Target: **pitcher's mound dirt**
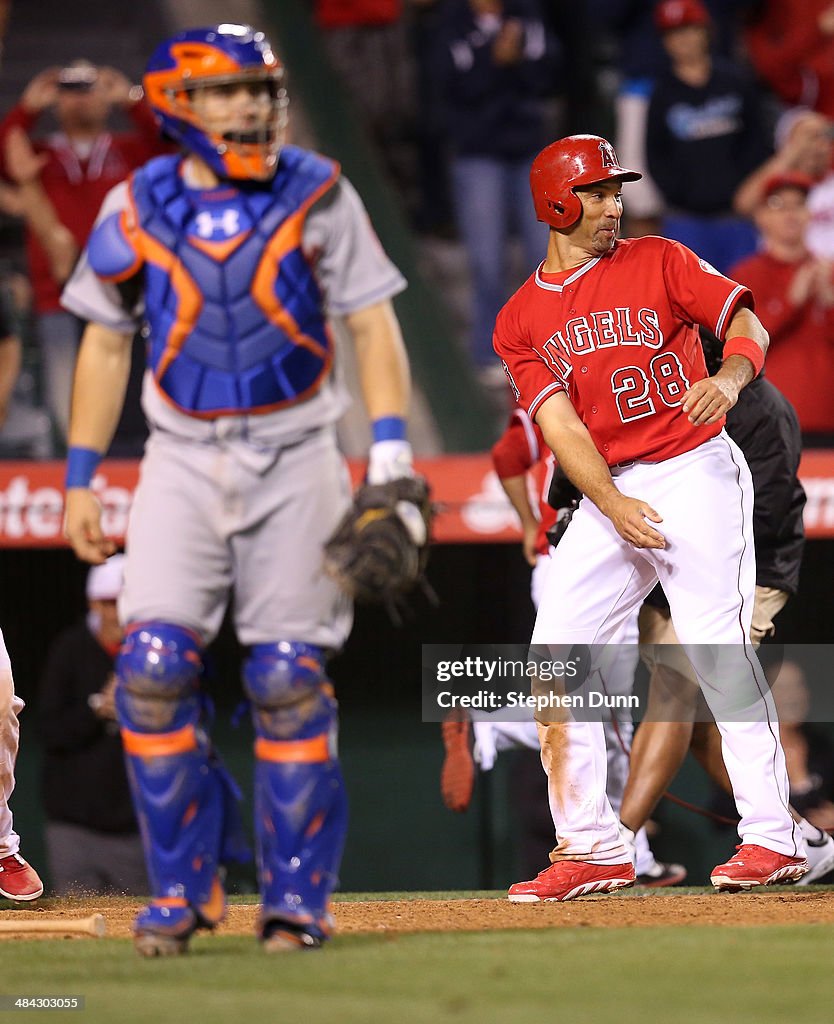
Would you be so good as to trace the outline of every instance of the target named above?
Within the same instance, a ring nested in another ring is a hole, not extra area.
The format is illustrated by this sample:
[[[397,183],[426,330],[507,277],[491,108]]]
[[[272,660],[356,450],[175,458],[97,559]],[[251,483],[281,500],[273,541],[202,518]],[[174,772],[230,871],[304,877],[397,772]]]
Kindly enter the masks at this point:
[[[365,934],[388,935],[421,932],[471,931],[565,927],[638,927],[704,925],[759,926],[834,923],[834,891],[803,891],[726,894],[655,893],[585,897],[565,904],[549,903],[513,905],[503,899],[393,900],[335,903],[337,934]],[[48,900],[44,906],[22,906],[0,911],[0,922],[20,922],[44,916],[54,920],[81,918],[97,913],[105,915],[109,937],[126,938],[131,934],[131,923],[141,904],[132,898],[100,898]],[[222,935],[253,935],[259,907],[252,905],[231,905],[226,921],[216,931]],[[1,932],[0,938],[22,938],[22,932]],[[28,938],[56,938],[52,935],[24,935]]]

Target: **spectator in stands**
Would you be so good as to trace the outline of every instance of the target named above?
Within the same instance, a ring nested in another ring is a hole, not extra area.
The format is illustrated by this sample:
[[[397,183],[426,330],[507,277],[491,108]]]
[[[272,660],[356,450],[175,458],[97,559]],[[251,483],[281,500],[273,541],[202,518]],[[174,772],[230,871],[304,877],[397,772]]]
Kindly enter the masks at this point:
[[[20,127],[14,126],[6,134],[5,153],[6,171],[17,186],[11,201],[6,197],[6,212],[13,212],[24,219],[30,232],[40,245],[49,263],[53,279],[59,282],[65,281],[73,269],[79,250],[72,232],[62,223],[41,181],[41,172],[49,159],[46,154],[36,152],[30,140]],[[140,405],[144,344],[140,331],[135,339],[127,395],[115,436],[108,453],[112,457],[137,457],[141,455],[147,435],[147,429]],[[16,424],[18,434],[26,424]],[[32,413],[28,414],[31,430]]]
[[[17,380],[21,364],[21,345],[0,304],[0,433],[7,419],[14,387]]]
[[[756,249],[756,235],[752,224],[733,213],[733,199],[740,182],[769,156],[770,147],[760,100],[753,83],[739,67],[711,53],[711,19],[701,0],[661,0],[655,10],[655,21],[669,59],[669,68],[656,79],[649,107],[647,127],[647,154],[650,171],[662,194],[667,207],[662,233],[687,245],[723,273],[739,259]]]
[[[115,892],[139,895],[148,891],[142,849],[130,796],[114,700],[114,659],[124,635],[117,615],[117,599],[122,587],[124,555],[118,554],[88,572],[86,591],[88,607],[87,618],[59,635],[50,648],[39,688],[39,722],[45,750],[42,781],[42,796],[47,819],[46,830],[47,856],[53,887],[58,894],[73,892]]]
[[[434,49],[434,73],[445,111],[444,135],[451,157],[452,195],[459,232],[466,250],[473,281],[471,325],[471,356],[486,382],[506,380],[494,356],[492,337],[496,316],[511,290],[508,263],[508,243],[513,227],[522,242],[524,275],[531,274],[540,261],[544,235],[542,226],[537,223],[529,194],[529,173],[532,160],[544,143],[544,96],[555,89],[558,54],[555,40],[546,29],[537,0],[450,0],[438,29]]]
[[[141,90],[116,70],[79,60],[66,68],[51,67],[37,74],[24,91],[19,102],[0,123],[0,159],[5,156],[8,134],[17,127],[33,137],[40,116],[47,110],[53,111],[61,131],[34,141],[35,153],[44,157],[38,178],[62,225],[69,231],[76,246],[82,248],[105,194],[132,170],[162,150],[153,116],[142,100]],[[65,435],[68,422],[71,379],[82,324],[58,306],[62,281],[56,277],[56,269],[31,223],[27,225],[27,248],[41,354],[45,401],[59,430]],[[113,135],[107,129],[111,112],[121,107],[134,124],[133,132]],[[8,169],[2,165],[3,176],[9,177]]]
[[[416,179],[417,198],[414,219],[415,229],[422,234],[431,234],[451,239],[455,236],[449,180],[448,155],[445,150],[443,126],[443,105],[434,75],[432,48],[438,25],[443,21],[444,0],[411,0],[410,35],[415,64],[415,107]]]
[[[734,200],[735,211],[744,216],[751,216],[762,205],[764,185],[775,176],[795,172],[806,176],[813,182],[808,197],[809,222],[805,238],[809,251],[820,258],[834,259],[834,123],[823,115],[806,108],[793,108],[783,114],[776,126],[776,152],[740,184]]]
[[[25,312],[29,307],[31,289],[27,278],[20,273],[3,271],[0,275],[0,458],[18,459],[49,458],[53,453],[52,428],[49,416],[36,404],[34,379],[23,359],[23,344],[18,332],[18,324],[25,326]]]
[[[387,169],[409,209],[417,202],[412,195],[416,174],[416,125],[415,64],[410,47],[402,0],[313,0],[314,17],[330,61],[353,101],[372,140],[377,147]]]
[[[5,169],[9,179],[15,185],[5,197],[3,205],[6,211],[25,220],[27,227],[45,253],[52,278],[62,284],[68,279],[78,255],[79,248],[70,230],[61,221],[41,181],[41,174],[49,158],[46,154],[36,152],[31,141],[21,127],[13,125],[5,135]]]
[[[761,235],[762,250],[731,268],[729,276],[752,289],[758,313],[770,336],[766,373],[768,377],[796,408],[805,445],[828,445],[834,443],[834,286],[832,262],[813,256],[808,250],[805,238],[809,217],[807,200],[812,181],[806,176],[790,172],[772,176],[763,186],[763,200],[755,215],[756,225]]]
[[[787,105],[803,105],[834,118],[834,2],[830,0],[762,0],[757,6],[744,37],[749,57],[759,75]]]
[[[630,237],[659,233],[664,200],[649,173],[646,152],[646,127],[649,102],[655,78],[668,67],[668,59],[655,25],[654,14],[656,0],[591,0],[592,17],[611,34],[607,44],[613,48],[618,76],[618,87],[615,103],[616,136],[615,147],[623,166],[641,171],[644,178],[629,185],[625,214],[626,223],[625,234]],[[706,0],[713,29],[713,52],[727,58],[734,53],[739,32],[737,23],[740,9],[748,5],[749,0]]]

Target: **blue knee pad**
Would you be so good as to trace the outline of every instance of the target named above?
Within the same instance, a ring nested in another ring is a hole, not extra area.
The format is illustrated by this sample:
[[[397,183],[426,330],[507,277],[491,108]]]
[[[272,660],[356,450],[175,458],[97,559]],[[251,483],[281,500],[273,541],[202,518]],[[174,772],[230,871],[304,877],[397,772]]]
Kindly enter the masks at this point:
[[[148,622],[128,633],[116,664],[117,679],[116,700],[134,802],[142,831],[153,897],[184,900],[210,919],[215,912],[217,874],[222,849],[234,825],[229,790],[233,785],[211,751],[208,739],[200,727],[202,704],[198,686],[202,667],[201,649],[196,638],[184,628],[168,623]]]
[[[328,898],[336,886],[347,826],[347,802],[343,780],[335,752],[337,706],[324,672],[323,651],[312,645],[284,641],[254,646],[244,666],[244,685],[252,703],[256,734],[255,803],[255,829],[264,920],[281,919],[294,921],[320,938],[328,937]]]
[[[142,623],[126,635],[116,663],[117,684],[116,691],[116,705],[121,727],[140,733],[168,733],[199,722],[202,705],[198,683],[202,670],[202,652],[197,638],[189,631],[180,626],[159,622]]]
[[[333,730],[336,722],[336,703],[330,692],[330,687],[325,675],[322,648],[310,644],[282,641],[274,644],[262,644],[253,646],[243,668],[244,686],[252,705],[253,719],[257,735],[271,740],[294,740],[311,738]]]

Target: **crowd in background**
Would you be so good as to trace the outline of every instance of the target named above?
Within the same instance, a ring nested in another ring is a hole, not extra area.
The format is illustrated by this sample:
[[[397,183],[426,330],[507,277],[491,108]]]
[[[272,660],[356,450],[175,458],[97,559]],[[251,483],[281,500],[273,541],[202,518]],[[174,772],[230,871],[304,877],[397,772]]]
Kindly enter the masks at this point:
[[[546,229],[535,221],[527,180],[530,163],[540,148],[559,135],[585,130],[616,138],[621,164],[643,171],[644,178],[625,189],[625,234],[660,233],[688,245],[719,270],[754,288],[758,312],[772,337],[767,374],[797,407],[806,445],[834,445],[834,359],[834,165],[834,1],[812,0],[595,0],[573,5],[537,0],[311,0],[312,13],[325,52],[397,193],[421,245],[440,238],[453,245],[469,281],[466,344],[475,376],[487,388],[503,387],[503,374],[492,350],[492,326],[502,303],[545,254]],[[6,316],[5,339],[23,335],[23,374],[9,344],[0,371],[1,416],[0,456],[49,457],[64,451],[72,368],[81,323],[58,305],[60,292],[109,187],[163,148],[139,88],[117,69],[95,66],[80,57],[66,66],[43,68],[0,119],[0,193],[4,246],[2,289]],[[130,402],[111,455],[138,455],[145,437],[137,402]]]

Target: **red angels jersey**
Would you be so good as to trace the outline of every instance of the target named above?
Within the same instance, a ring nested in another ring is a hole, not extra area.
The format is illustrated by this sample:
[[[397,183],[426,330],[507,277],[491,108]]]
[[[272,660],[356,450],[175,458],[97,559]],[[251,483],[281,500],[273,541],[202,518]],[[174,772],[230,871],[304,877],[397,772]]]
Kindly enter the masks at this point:
[[[697,447],[720,432],[725,420],[706,426],[692,426],[682,408],[682,399],[691,384],[708,376],[697,329],[701,323],[722,340],[738,305],[754,306],[751,291],[723,276],[681,243],[652,236],[618,241],[612,251],[581,266],[552,276],[537,270],[498,313],[493,346],[504,364],[518,403],[532,419],[547,397],[564,390],[609,466],[631,460],[662,461]]]
[[[511,415],[507,428],[492,448],[492,462],[499,480],[523,475],[532,471],[538,502],[539,523],[536,538],[536,551],[540,554],[547,554],[550,549],[546,534],[555,524],[558,511],[548,504],[547,498],[555,465],[555,457],[545,443],[541,430],[522,409],[516,409]]]

